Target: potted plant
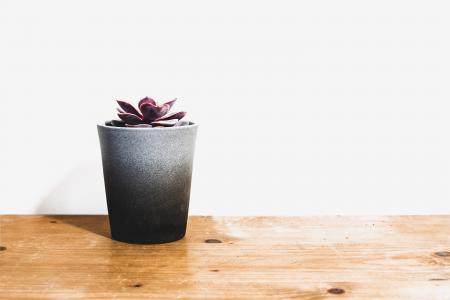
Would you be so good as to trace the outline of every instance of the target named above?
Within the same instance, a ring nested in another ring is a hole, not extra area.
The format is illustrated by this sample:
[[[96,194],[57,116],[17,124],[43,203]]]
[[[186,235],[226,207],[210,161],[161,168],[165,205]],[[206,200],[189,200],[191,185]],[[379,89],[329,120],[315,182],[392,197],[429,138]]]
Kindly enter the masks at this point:
[[[196,124],[182,120],[186,114],[185,112],[169,113],[176,99],[159,105],[155,100],[146,97],[138,102],[138,110],[132,105],[124,101],[117,101],[120,120],[107,121],[104,125],[97,125],[102,157],[104,180],[112,239],[125,242],[146,244],[163,243],[179,240],[185,236],[189,204],[193,161],[197,128]]]

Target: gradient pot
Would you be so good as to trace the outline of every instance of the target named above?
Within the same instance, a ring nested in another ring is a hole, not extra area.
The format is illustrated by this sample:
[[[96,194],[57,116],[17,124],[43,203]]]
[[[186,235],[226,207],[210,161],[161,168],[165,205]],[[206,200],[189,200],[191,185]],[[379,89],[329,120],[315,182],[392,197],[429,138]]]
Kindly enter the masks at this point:
[[[103,166],[104,179],[111,233],[113,239],[124,242],[145,244],[164,243],[178,240],[184,237],[186,229],[190,196],[191,181],[197,126],[192,123],[186,126],[163,128],[134,128],[97,125],[99,135]]]

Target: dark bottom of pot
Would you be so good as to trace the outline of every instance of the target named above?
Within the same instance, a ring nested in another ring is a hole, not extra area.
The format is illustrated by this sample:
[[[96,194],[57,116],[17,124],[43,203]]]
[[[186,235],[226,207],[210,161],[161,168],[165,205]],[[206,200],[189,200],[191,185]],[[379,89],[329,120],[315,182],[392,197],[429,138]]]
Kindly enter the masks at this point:
[[[172,242],[182,239],[185,235],[185,232],[180,233],[159,235],[156,235],[149,237],[134,236],[126,235],[121,235],[116,233],[112,233],[112,239],[118,241],[133,244],[160,244]]]

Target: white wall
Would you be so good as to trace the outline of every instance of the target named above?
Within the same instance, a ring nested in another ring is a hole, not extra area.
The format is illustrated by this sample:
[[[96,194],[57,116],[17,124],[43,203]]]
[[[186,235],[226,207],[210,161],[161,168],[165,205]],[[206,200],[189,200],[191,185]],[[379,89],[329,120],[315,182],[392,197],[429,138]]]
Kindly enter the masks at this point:
[[[227,215],[280,214],[286,215],[309,214],[450,213],[450,89],[450,22],[448,1],[256,1],[109,1],[11,1],[0,1],[0,98],[1,104],[0,213],[106,213],[99,149],[95,124],[115,115],[115,99],[137,100],[146,95],[163,100],[179,97],[178,108],[188,110],[190,119],[200,123],[191,201],[191,213]]]

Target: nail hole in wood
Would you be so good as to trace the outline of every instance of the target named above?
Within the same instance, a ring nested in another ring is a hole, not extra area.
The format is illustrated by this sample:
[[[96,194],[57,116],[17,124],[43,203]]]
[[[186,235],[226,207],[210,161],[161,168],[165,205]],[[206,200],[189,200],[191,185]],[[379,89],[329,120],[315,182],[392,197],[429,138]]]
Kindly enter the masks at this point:
[[[222,241],[217,239],[207,239],[206,238],[205,243],[222,243]]]
[[[435,252],[435,255],[442,257],[450,257],[450,251],[442,251],[438,252]]]
[[[137,284],[133,284],[132,287],[138,288],[144,286],[140,283],[135,283]]]
[[[209,271],[213,272],[219,272],[219,270],[217,269],[213,269]]]
[[[0,246],[0,251],[5,251],[7,248],[4,246]]]
[[[328,293],[337,295],[342,294],[346,293],[345,292],[345,290],[340,288],[331,288],[327,290]]]

